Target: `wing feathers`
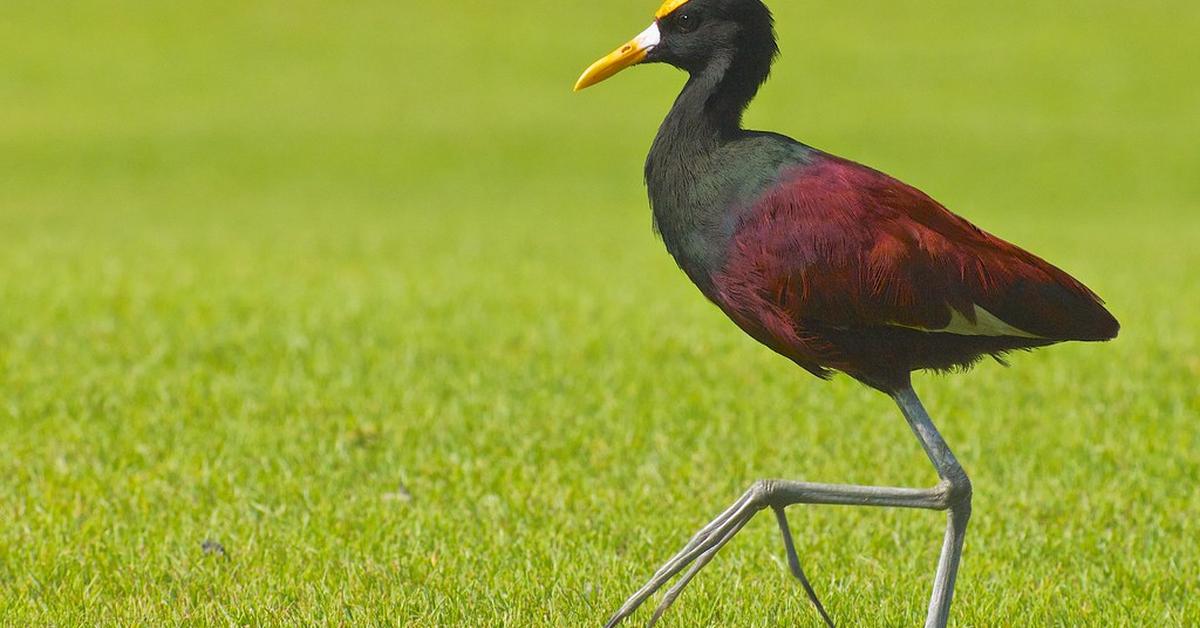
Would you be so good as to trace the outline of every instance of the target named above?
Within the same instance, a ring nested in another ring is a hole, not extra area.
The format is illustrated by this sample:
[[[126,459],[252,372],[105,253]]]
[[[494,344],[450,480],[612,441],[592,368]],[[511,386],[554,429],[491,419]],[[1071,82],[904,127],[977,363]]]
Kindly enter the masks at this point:
[[[727,270],[754,285],[747,285],[792,318],[841,329],[892,326],[949,334],[1055,340],[1096,340],[1114,337],[1118,325],[1095,294],[1069,275],[1037,257],[983,231],[952,213],[923,193],[880,172],[840,158],[825,156],[809,165],[798,167],[760,200],[750,218],[740,226]]]

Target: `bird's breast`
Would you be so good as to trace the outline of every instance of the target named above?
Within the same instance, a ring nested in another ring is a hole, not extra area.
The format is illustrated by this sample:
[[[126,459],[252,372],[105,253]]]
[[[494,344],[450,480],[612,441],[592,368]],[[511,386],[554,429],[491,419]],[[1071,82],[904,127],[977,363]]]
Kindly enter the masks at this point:
[[[711,283],[711,276],[723,266],[732,233],[727,211],[717,196],[699,186],[694,186],[685,189],[669,185],[658,185],[648,180],[650,197],[655,229],[660,236],[667,250],[692,281],[707,293]]]
[[[807,147],[777,136],[749,133],[723,144],[705,143],[684,143],[661,136],[657,138],[646,163],[646,180],[656,228],[669,252],[684,271],[709,297],[713,298],[712,277],[724,268],[737,227],[747,215],[753,213],[759,200],[780,180],[782,171],[808,159]]]

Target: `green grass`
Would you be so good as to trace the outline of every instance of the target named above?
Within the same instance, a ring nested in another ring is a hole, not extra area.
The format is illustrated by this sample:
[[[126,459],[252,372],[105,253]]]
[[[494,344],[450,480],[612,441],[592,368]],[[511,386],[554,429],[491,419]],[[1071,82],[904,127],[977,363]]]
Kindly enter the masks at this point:
[[[42,2],[14,1],[0,21],[0,618],[11,625],[121,623],[393,623],[413,625],[596,625],[692,532],[758,477],[927,486],[935,478],[890,400],[843,379],[822,384],[745,338],[691,288],[651,234],[639,165],[682,77],[667,68],[639,68],[578,96],[569,87],[585,65],[643,27],[654,7],[648,0],[595,3]],[[784,58],[747,121],[879,167],[918,185],[985,228],[1045,255],[1101,292],[1125,326],[1114,344],[1061,346],[953,377],[919,376],[917,386],[975,483],[975,507],[954,612],[956,625],[1177,625],[1200,616],[1200,245],[1200,91],[1194,76],[1200,8],[1195,2],[776,3]],[[922,617],[944,519],[932,513],[796,507],[792,512],[806,568],[834,614],[846,625],[914,625]],[[786,570],[772,520],[762,516],[719,555],[666,618],[668,626],[813,624],[814,614]],[[201,549],[211,538],[226,548],[224,557]]]

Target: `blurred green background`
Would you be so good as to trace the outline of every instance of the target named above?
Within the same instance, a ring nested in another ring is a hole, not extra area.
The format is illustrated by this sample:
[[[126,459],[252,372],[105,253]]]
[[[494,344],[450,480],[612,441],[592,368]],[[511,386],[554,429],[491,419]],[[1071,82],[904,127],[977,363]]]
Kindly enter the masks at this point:
[[[640,177],[642,158],[683,77],[667,67],[637,68],[578,96],[569,89],[582,68],[647,25],[654,2],[116,2],[8,0],[0,12],[0,617],[11,624],[380,622],[407,625],[597,625],[694,531],[758,477],[925,486],[935,478],[890,400],[841,378],[824,385],[745,338],[691,288],[653,236]],[[915,184],[984,228],[1040,253],[1097,289],[1125,325],[1114,344],[1062,346],[952,377],[920,376],[916,385],[975,482],[975,508],[953,614],[957,625],[1172,625],[1200,615],[1200,424],[1200,79],[1200,4],[1180,0],[971,3],[897,0],[856,3],[774,2],[784,56],[746,121],[874,166]],[[923,615],[944,518],[929,513],[794,507],[792,516],[805,565],[834,616],[847,625],[915,625]],[[665,620],[671,626],[815,623],[815,615],[787,572],[772,520],[757,519],[696,580]]]

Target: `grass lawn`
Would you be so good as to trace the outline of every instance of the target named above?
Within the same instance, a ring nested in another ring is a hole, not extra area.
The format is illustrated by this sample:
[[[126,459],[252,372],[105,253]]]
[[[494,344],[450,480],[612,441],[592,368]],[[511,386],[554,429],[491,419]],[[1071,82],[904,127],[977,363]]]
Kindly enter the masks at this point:
[[[11,2],[0,20],[0,624],[305,623],[435,625],[597,625],[696,529],[760,477],[924,486],[936,479],[892,402],[843,378],[823,384],[747,339],[689,285],[653,236],[640,177],[643,156],[683,77],[666,67],[638,68],[579,96],[569,90],[582,68],[645,26],[656,2],[135,2]],[[918,376],[917,388],[975,483],[975,504],[953,615],[955,625],[1181,625],[1200,616],[1200,89],[1196,76],[1200,4],[1184,0],[979,3],[775,1],[784,56],[747,121],[875,166],[917,185],[976,223],[1065,267],[1103,295],[1125,327],[1113,344],[1061,346],[950,377]],[[938,513],[795,507],[791,512],[805,566],[834,616],[845,625],[915,625],[922,619],[945,520]],[[756,519],[696,580],[665,619],[668,626],[814,624],[817,616],[788,574],[771,516]]]

